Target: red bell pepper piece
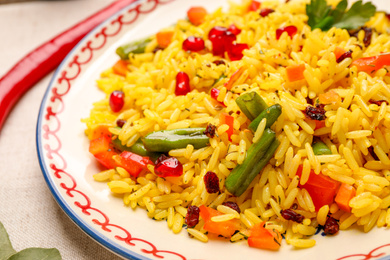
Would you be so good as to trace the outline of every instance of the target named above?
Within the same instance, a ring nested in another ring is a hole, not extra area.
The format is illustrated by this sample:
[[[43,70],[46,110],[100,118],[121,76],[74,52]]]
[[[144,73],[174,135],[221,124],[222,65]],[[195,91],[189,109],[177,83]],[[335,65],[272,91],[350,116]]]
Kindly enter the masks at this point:
[[[276,230],[272,230],[268,229],[265,228],[265,222],[261,222],[263,223],[258,223],[253,226],[250,231],[250,235],[248,239],[248,244],[250,247],[254,247],[262,249],[278,250],[279,249],[281,245],[282,237],[280,233]]]
[[[211,220],[212,217],[222,215],[223,213],[209,207],[207,207],[203,205],[202,204],[199,208],[201,217],[205,222],[204,226],[203,228],[209,232],[226,237],[231,237],[235,232],[235,231],[240,229],[241,227],[240,222],[238,219],[234,219],[226,221],[220,222],[215,222]]]
[[[134,177],[138,177],[139,175],[144,173],[148,170],[147,165],[149,164],[153,164],[153,162],[147,157],[143,157],[137,154],[127,151],[123,151],[121,154],[112,156],[114,161],[115,161],[116,165],[125,169],[130,175]]]
[[[385,53],[387,54],[382,54],[375,56],[369,57],[365,57],[358,59],[354,60],[351,65],[352,66],[356,66],[359,71],[364,71],[368,73],[371,73],[376,71],[384,67],[385,66],[390,66],[390,53]]]
[[[220,90],[216,88],[212,88],[210,92],[211,97],[218,102],[223,106],[226,107],[226,105],[222,102],[217,100],[218,96],[219,96]]]
[[[305,188],[310,195],[317,212],[323,205],[329,205],[334,202],[334,198],[338,189],[340,183],[320,173],[316,175],[313,170],[311,170],[309,178],[307,182],[303,185],[299,185],[300,188]],[[301,178],[303,168],[301,165],[298,167],[297,174]]]
[[[89,148],[89,152],[93,154],[96,159],[104,166],[109,169],[115,168],[116,164],[114,160],[113,161],[113,156],[117,155],[118,154],[113,148],[111,140],[111,136],[107,135],[101,135],[101,136],[95,139],[91,140]]]

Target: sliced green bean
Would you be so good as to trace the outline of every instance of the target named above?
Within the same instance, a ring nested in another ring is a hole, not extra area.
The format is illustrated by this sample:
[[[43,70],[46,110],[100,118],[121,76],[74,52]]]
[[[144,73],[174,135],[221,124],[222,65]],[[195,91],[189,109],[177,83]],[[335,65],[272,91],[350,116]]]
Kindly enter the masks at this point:
[[[150,38],[146,38],[144,39],[126,44],[121,46],[116,49],[116,54],[123,60],[128,60],[129,58],[129,54],[132,53],[137,54],[144,53],[147,45],[151,40]]]
[[[155,152],[151,152],[147,150],[146,150],[141,139],[138,139],[136,143],[133,145],[129,147],[125,145],[122,145],[120,140],[117,138],[115,139],[113,139],[112,142],[115,148],[121,151],[128,151],[142,156],[146,156],[150,158],[153,161],[157,160],[161,155],[162,153]]]
[[[326,144],[319,140],[316,140],[312,146],[313,151],[315,155],[321,155],[332,154],[331,150],[330,149]]]
[[[263,119],[266,118],[267,120],[266,124],[266,128],[268,128],[274,124],[280,115],[282,111],[282,107],[278,104],[276,104],[269,107],[263,111],[250,123],[248,128],[254,132],[256,131],[258,126]]]
[[[264,100],[260,97],[260,95],[253,91],[254,92],[248,92],[239,96],[236,100],[235,100],[240,109],[251,121],[255,119],[260,113],[268,107]]]
[[[242,164],[237,166],[231,171],[230,175],[226,178],[225,185],[226,189],[231,193],[237,196],[238,195],[237,191],[244,189],[239,187],[243,186],[247,179],[253,175],[253,172],[259,173],[262,168],[260,163],[265,155],[268,149],[275,139],[275,132],[267,128],[258,142],[252,144],[247,151],[247,155]]]
[[[207,146],[209,142],[209,138],[204,133],[207,128],[183,128],[185,129],[166,130],[156,131],[149,134],[143,138],[143,143],[146,149],[151,152],[168,152],[174,149],[186,148],[188,144],[193,145],[195,149],[198,149]]]
[[[277,138],[272,143],[268,148],[268,149],[265,154],[256,165],[250,172],[248,176],[242,185],[236,190],[234,194],[235,196],[239,196],[243,194],[249,186],[253,180],[261,171],[263,169],[273,156],[280,143]]]

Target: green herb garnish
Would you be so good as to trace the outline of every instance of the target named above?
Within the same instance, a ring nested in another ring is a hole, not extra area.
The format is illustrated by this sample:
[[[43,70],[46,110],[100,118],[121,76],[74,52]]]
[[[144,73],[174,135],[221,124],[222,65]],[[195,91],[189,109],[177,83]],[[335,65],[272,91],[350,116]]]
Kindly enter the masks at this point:
[[[364,3],[360,0],[354,3],[351,8],[347,10],[348,3],[347,0],[341,0],[338,4],[334,10],[329,4],[328,6],[326,0],[311,0],[310,4],[306,5],[306,13],[308,16],[308,25],[313,29],[319,28],[324,31],[328,30],[333,27],[335,27],[349,30],[358,28],[362,26],[374,15],[376,11],[376,7],[370,2]]]

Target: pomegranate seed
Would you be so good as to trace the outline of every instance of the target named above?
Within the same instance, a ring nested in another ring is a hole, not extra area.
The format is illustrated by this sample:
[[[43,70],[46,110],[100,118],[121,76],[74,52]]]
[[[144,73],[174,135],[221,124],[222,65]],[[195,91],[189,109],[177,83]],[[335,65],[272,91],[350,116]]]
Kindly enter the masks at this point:
[[[121,91],[113,91],[110,95],[109,99],[109,103],[110,107],[113,112],[118,112],[123,108],[124,104],[124,93]]]
[[[210,94],[211,98],[212,98],[220,103],[222,106],[226,107],[224,103],[217,100],[218,96],[220,92],[221,91],[215,88],[212,88],[210,92]]]
[[[176,96],[185,95],[191,91],[190,86],[189,80],[189,76],[184,72],[179,72],[176,76],[176,83],[175,94]]]
[[[249,49],[249,46],[247,44],[243,43],[233,43],[235,44],[231,44],[231,45],[228,49],[228,54],[229,58],[233,61],[242,59],[243,55],[243,50],[248,49]]]
[[[209,39],[212,43],[213,49],[213,55],[223,55],[229,45],[230,46],[236,39],[236,35],[234,34],[226,28],[224,27],[216,26],[211,29],[208,35]]]
[[[229,207],[235,210],[239,213],[241,213],[241,211],[237,203],[231,201],[227,201],[227,202],[222,203],[222,205]]]
[[[241,31],[242,30],[237,27],[236,26],[235,24],[231,24],[228,29],[228,31],[229,31],[235,35],[241,34],[240,33]]]
[[[263,17],[265,17],[269,15],[269,14],[274,12],[274,10],[270,8],[264,8],[260,10],[260,15]]]
[[[157,161],[159,162],[156,165],[154,170],[156,175],[160,177],[177,177],[182,175],[183,173],[183,167],[181,163],[179,162],[177,158],[173,157],[169,157],[159,161],[160,157]]]
[[[189,206],[187,210],[187,213],[185,218],[185,222],[187,225],[187,226],[191,228],[197,225],[199,221],[199,215],[200,211],[198,207],[196,206]]]
[[[295,212],[294,210],[290,209],[284,209],[286,210],[281,210],[281,212],[280,212],[282,217],[287,220],[291,220],[298,223],[302,223],[304,219],[304,216]]]
[[[204,41],[203,39],[199,37],[189,36],[183,43],[182,48],[186,51],[198,52],[204,49],[205,45],[204,46]]]
[[[281,36],[283,32],[288,32],[286,33],[290,36],[291,40],[293,37],[297,32],[297,27],[293,26],[289,26],[282,28],[278,28],[276,31],[276,38],[278,41]]]
[[[211,194],[212,193],[217,193],[220,191],[219,186],[219,179],[216,173],[210,171],[206,173],[204,177],[204,181],[207,192]]]
[[[339,230],[339,225],[337,221],[337,220],[332,217],[328,217],[324,226],[324,233],[327,234],[332,234],[330,235],[336,234]]]

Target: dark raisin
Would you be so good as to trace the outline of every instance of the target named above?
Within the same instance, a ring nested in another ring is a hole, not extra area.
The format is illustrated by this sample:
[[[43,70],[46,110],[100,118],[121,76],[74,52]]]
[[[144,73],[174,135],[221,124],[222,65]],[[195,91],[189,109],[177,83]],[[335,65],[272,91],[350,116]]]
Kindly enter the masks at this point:
[[[231,201],[227,201],[221,204],[228,207],[229,207],[235,210],[239,213],[241,213],[241,211],[237,203]]]
[[[280,212],[282,217],[287,220],[291,220],[298,223],[302,223],[304,219],[304,216],[300,214],[295,212],[294,210],[290,209],[284,209],[286,210],[281,210],[281,212]]]
[[[119,119],[116,121],[116,125],[121,128],[123,127],[123,126],[126,122],[127,121],[123,119]]]
[[[207,137],[212,138],[215,136],[216,126],[211,124],[208,124],[205,131],[204,132],[204,133]]]
[[[373,104],[375,104],[379,106],[381,106],[382,103],[387,103],[385,104],[389,105],[389,102],[386,100],[376,100],[370,99],[369,102]]]
[[[164,48],[157,46],[159,47],[156,47],[153,51],[153,53],[155,53],[161,50],[164,50]]]
[[[343,60],[347,58],[351,58],[352,56],[352,50],[350,50],[344,53],[338,58],[336,62],[339,63],[343,61]]]
[[[269,15],[271,13],[275,12],[273,9],[269,8],[264,8],[260,10],[260,16],[265,17]]]
[[[220,191],[219,188],[219,179],[216,173],[210,171],[206,173],[204,177],[204,181],[207,192],[211,194],[213,193],[217,193]]]
[[[310,106],[310,105],[306,107],[305,111],[305,115],[309,118],[313,120],[318,120],[320,121],[325,120],[325,114],[326,112],[324,108],[324,104],[316,104],[316,106]]]
[[[339,225],[337,220],[332,217],[328,217],[324,226],[324,232],[325,234],[329,234],[331,235],[336,234],[339,230]]]
[[[225,65],[226,64],[224,60],[216,60],[212,62],[218,66],[219,65]]]
[[[364,30],[365,34],[364,39],[363,37],[363,42],[365,46],[366,47],[367,47],[371,44],[372,34],[372,28],[366,27],[361,28]]]
[[[191,228],[197,225],[199,221],[199,215],[200,211],[198,207],[196,206],[189,206],[187,210],[187,213],[185,218],[185,222],[187,225],[187,226]]]

